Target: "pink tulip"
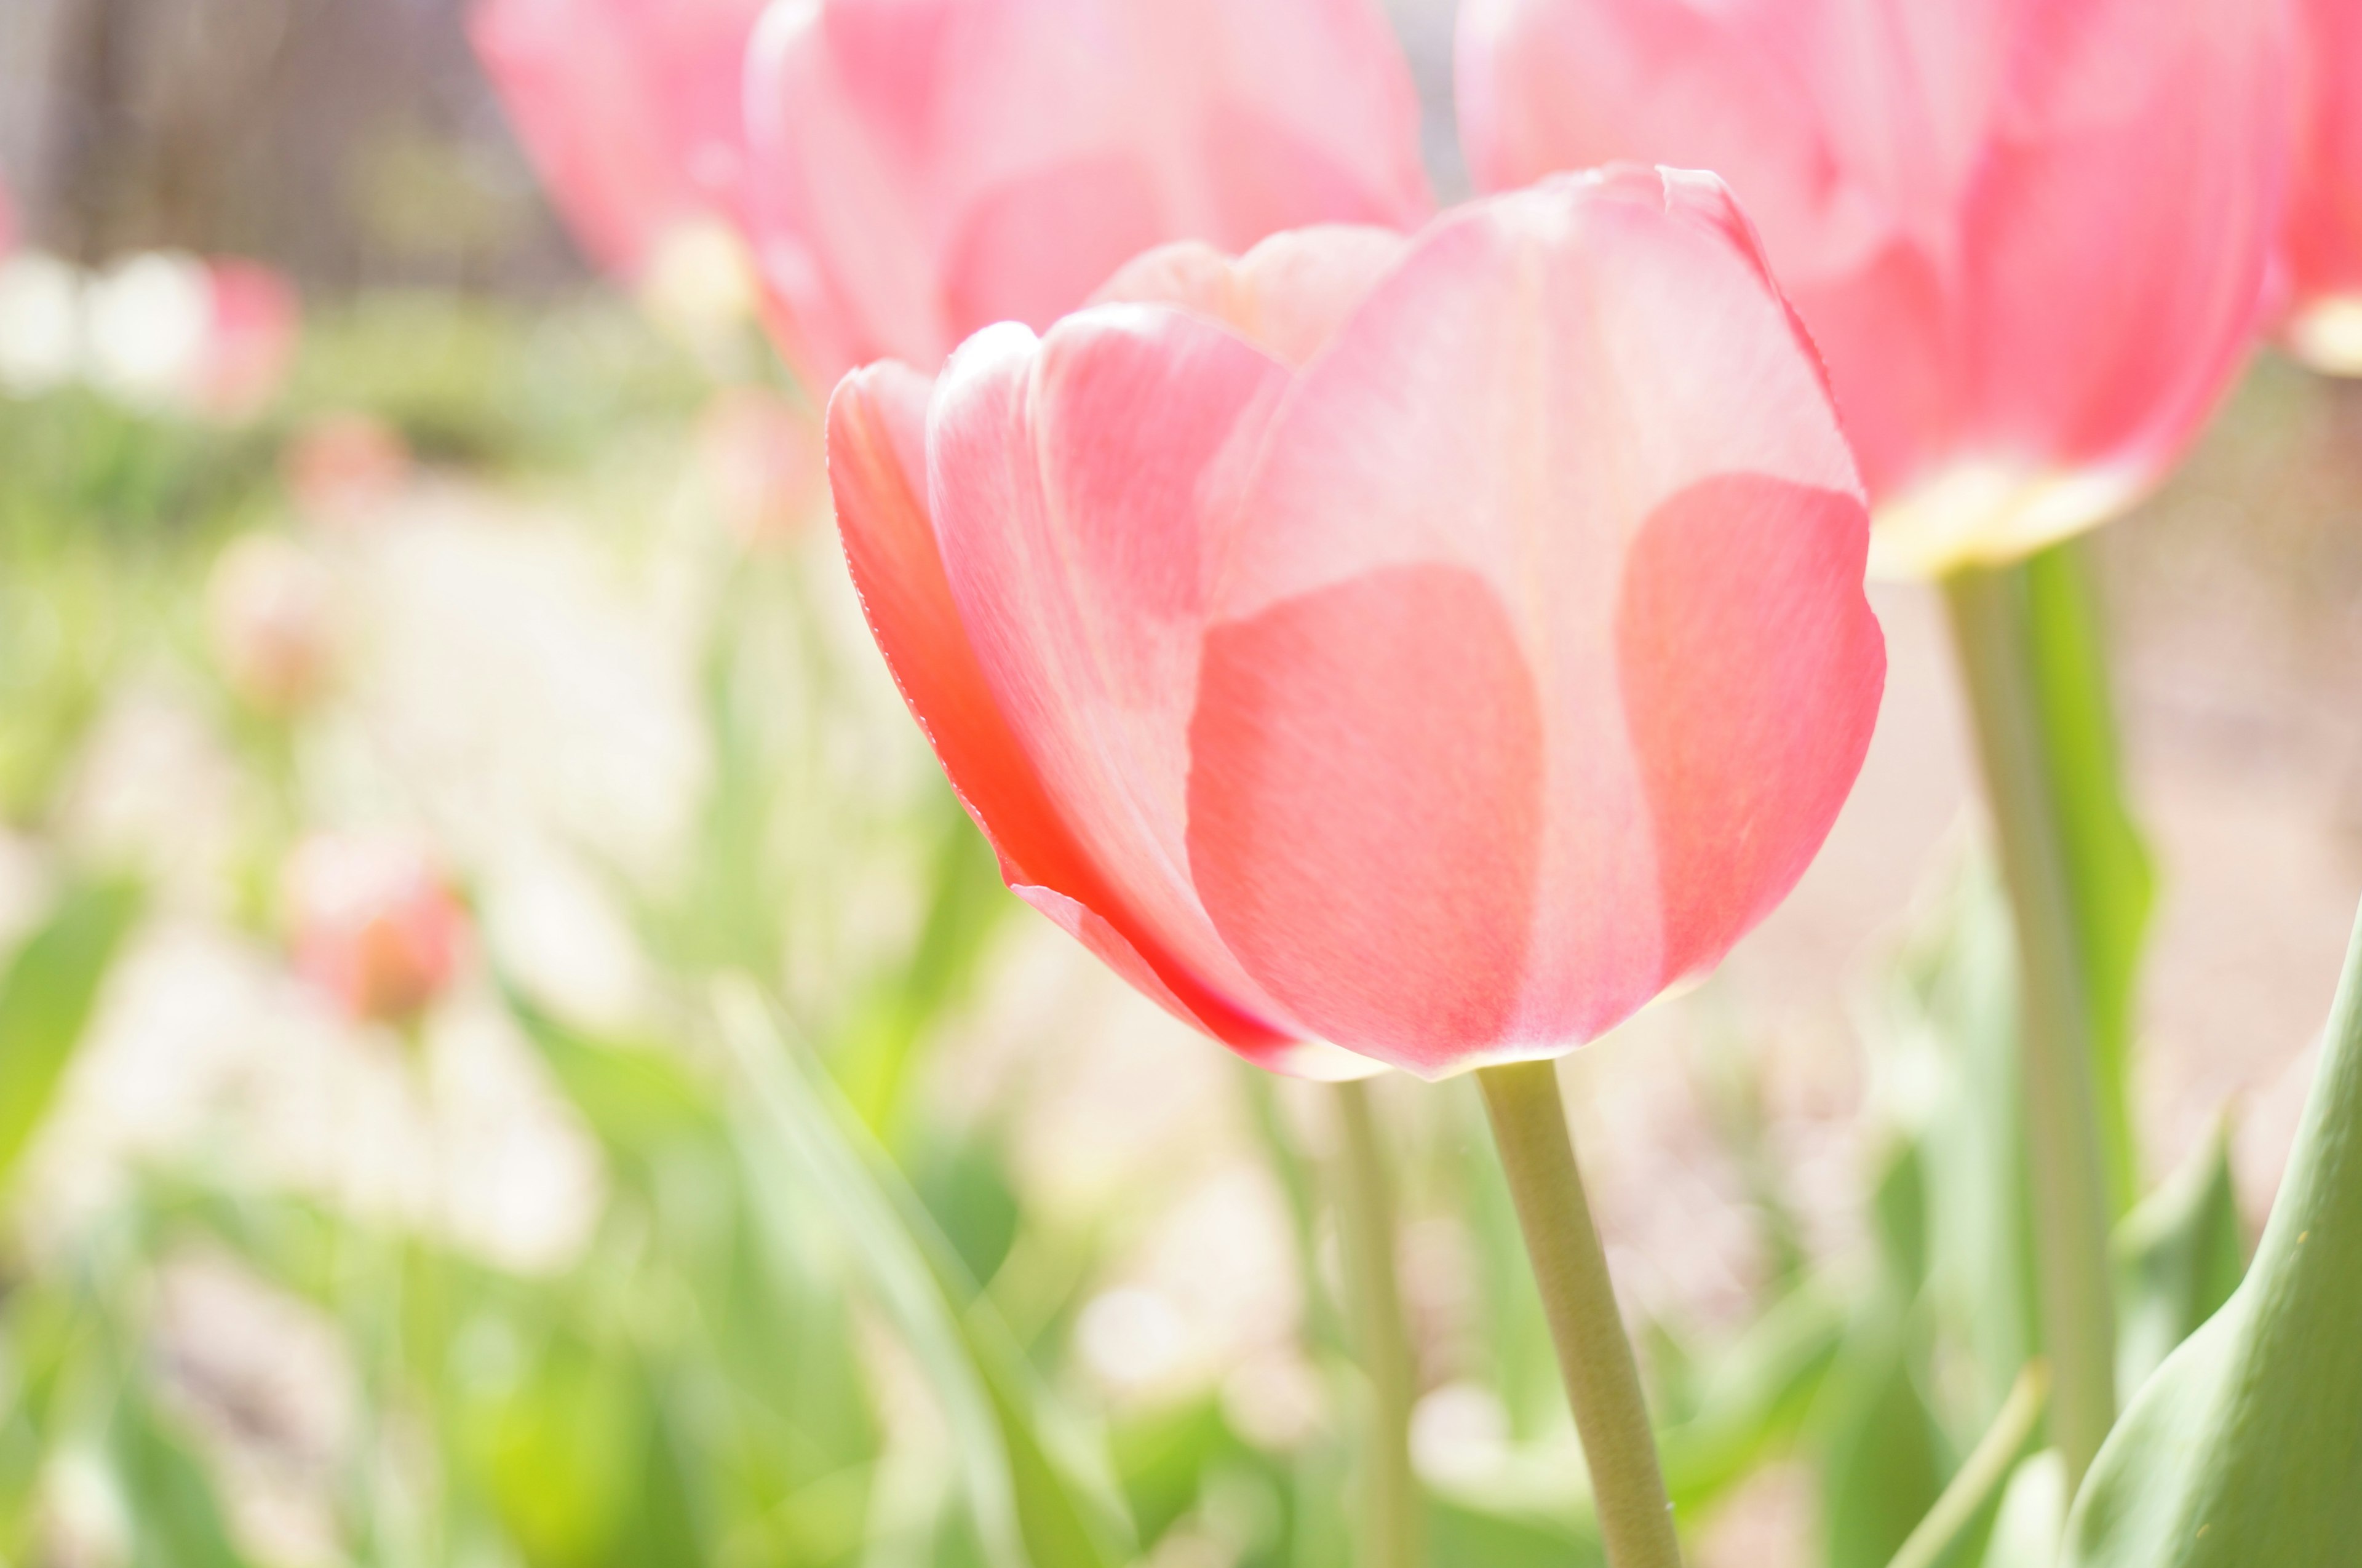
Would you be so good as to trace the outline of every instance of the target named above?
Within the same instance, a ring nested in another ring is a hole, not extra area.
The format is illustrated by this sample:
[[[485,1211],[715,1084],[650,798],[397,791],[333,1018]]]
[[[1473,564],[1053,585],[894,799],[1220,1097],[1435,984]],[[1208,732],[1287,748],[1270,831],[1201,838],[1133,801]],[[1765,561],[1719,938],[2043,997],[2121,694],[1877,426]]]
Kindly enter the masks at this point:
[[[1868,513],[1818,367],[1726,191],[1712,178],[1626,169],[1544,185],[1450,213],[1413,237],[1361,227],[1280,235],[1234,262],[1196,245],[1150,254],[1109,284],[1107,301],[1036,335],[1005,324],[970,339],[935,383],[892,362],[848,377],[830,409],[831,474],[849,557],[876,636],[950,778],[998,849],[1010,886],[1165,1008],[1266,1066],[1319,1076],[1397,1066],[1426,1077],[1568,1050],[1613,1026],[1670,984],[1710,967],[1794,886],[1827,831],[1862,759],[1883,684],[1883,641],[1861,591]]]
[[[1329,221],[1413,226],[1430,210],[1417,144],[1417,105],[1407,68],[1373,0],[820,0],[776,8],[757,37],[749,75],[750,217],[782,345],[816,387],[856,365],[889,356],[932,370],[971,332],[1005,319],[1044,329],[1140,251],[1187,237],[1239,251],[1280,228]]]
[[[480,0],[469,24],[472,40],[543,180],[582,247],[601,267],[627,279],[640,278],[675,232],[733,212],[743,171],[742,83],[747,41],[767,0]]]
[[[213,319],[206,350],[191,386],[193,406],[211,416],[234,423],[253,417],[276,397],[291,368],[300,335],[301,309],[293,286],[279,272],[255,262],[217,259],[207,266]]]
[[[2235,375],[2256,326],[2283,182],[2288,57],[2277,5],[2262,0],[1470,0],[1462,12],[1459,72],[1463,138],[1480,186],[1511,188],[1552,171],[1626,157],[1716,170],[1730,181],[1826,359],[1880,519],[1874,554],[1883,566],[1921,572],[2012,558],[2115,513],[2154,483],[2184,448]]]
[[[298,972],[326,993],[348,1017],[360,1021],[403,1023],[414,1021],[449,986],[468,922],[439,865],[428,851],[406,836],[381,835],[318,835],[302,845],[288,867],[284,893]]]
[[[2303,6],[2303,118],[2285,237],[2285,256],[2294,303],[2286,335],[2296,352],[2323,370],[2362,377],[2362,0],[2307,0]]]

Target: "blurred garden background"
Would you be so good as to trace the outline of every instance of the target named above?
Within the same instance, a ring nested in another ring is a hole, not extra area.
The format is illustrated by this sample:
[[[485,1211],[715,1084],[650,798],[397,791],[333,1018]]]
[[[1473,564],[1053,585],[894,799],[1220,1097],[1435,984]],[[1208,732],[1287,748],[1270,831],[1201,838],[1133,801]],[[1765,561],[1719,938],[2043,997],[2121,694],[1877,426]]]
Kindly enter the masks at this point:
[[[1156,1011],[1004,891],[863,632],[827,513],[817,406],[692,271],[632,294],[593,276],[549,214],[467,46],[462,0],[8,0],[0,6],[0,171],[11,205],[0,311],[0,1562],[64,1565],[992,1564],[1017,1519],[1036,1560],[1183,1568],[1343,1563],[1354,1405],[1326,1187],[1334,1101],[1249,1069]],[[1880,588],[1893,669],[1864,779],[1801,890],[1710,979],[1569,1059],[1562,1071],[1617,1275],[1640,1331],[1675,1498],[1705,1568],[1882,1565],[1992,1412],[1973,1358],[1979,1289],[2017,1242],[1949,1170],[1991,1161],[2011,982],[1937,602],[1925,589]],[[2102,591],[2130,788],[2157,872],[2132,1069],[2144,1176],[2169,1184],[2119,1239],[2136,1310],[2189,1313],[2228,1266],[2193,1240],[2257,1227],[2288,1153],[2362,875],[2362,392],[2266,354],[2166,491],[2084,547]],[[1400,1165],[1402,1275],[1418,1353],[1414,1442],[1438,1563],[1595,1562],[1541,1318],[1471,1087],[1375,1087]],[[261,348],[194,381],[149,350],[235,295],[223,259],[259,264]],[[392,883],[420,900],[419,927],[342,971],[305,952],[306,930]],[[1429,118],[1437,189],[1452,195],[1448,0],[1396,0]]]

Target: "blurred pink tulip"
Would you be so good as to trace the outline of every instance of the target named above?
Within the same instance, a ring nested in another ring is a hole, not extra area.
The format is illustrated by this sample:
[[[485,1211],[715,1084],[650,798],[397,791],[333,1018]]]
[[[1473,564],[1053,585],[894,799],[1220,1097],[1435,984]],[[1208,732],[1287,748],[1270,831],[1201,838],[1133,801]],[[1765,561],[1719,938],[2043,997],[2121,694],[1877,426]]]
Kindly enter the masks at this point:
[[[628,280],[641,278],[676,231],[734,212],[744,163],[743,82],[747,41],[767,0],[480,0],[470,21],[471,39],[537,170],[583,248],[603,268]]]
[[[436,859],[416,842],[400,835],[323,835],[305,841],[289,864],[284,891],[297,970],[355,1020],[403,1024],[414,1021],[448,987],[455,974],[467,921]]]
[[[2283,185],[2289,59],[2279,6],[2261,0],[1469,0],[1461,14],[1459,82],[1463,138],[1480,186],[1511,188],[1552,171],[1626,157],[1718,171],[1733,186],[1823,352],[1880,518],[1872,554],[1882,568],[1925,573],[2013,558],[2122,511],[2175,461],[2237,370],[2257,325]]]
[[[776,8],[757,36],[749,76],[750,219],[782,347],[817,389],[854,366],[890,356],[933,371],[955,345],[983,326],[1008,319],[1044,330],[1132,257],[1163,242],[1193,238],[1237,251],[1280,229],[1327,221],[1415,226],[1431,205],[1418,158],[1417,103],[1407,67],[1374,0],[822,0]]]
[[[2304,76],[2303,116],[2284,250],[2294,300],[2287,334],[2291,348],[2317,367],[2341,374],[2362,376],[2362,0],[2306,0],[2301,9],[2305,31],[2300,57]]]
[[[253,417],[276,397],[291,367],[300,335],[301,313],[296,293],[284,275],[258,263],[218,259],[208,264],[212,315],[210,337],[191,388],[194,407],[211,416],[235,422]]]
[[[1862,592],[1868,513],[1817,364],[1722,185],[1709,177],[1617,169],[1455,210],[1413,237],[1361,227],[1280,235],[1234,262],[1198,245],[1147,255],[1044,337],[1005,324],[970,339],[937,382],[890,362],[849,376],[830,410],[831,472],[849,558],[877,639],[955,786],[998,849],[1010,885],[1166,1009],[1267,1066],[1325,1077],[1396,1066],[1428,1077],[1573,1048],[1715,962],[1790,890],[1826,834],[1861,763],[1883,685],[1883,641]]]

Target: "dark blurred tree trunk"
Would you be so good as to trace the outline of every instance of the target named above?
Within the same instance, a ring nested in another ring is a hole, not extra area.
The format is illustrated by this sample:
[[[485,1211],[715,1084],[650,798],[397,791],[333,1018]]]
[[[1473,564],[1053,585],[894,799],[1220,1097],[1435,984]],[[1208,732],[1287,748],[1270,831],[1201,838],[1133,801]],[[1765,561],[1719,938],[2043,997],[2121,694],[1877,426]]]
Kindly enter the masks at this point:
[[[146,0],[66,0],[57,28],[49,193],[58,248],[84,264],[95,264],[117,247],[138,162],[138,130],[132,107],[133,39]]]

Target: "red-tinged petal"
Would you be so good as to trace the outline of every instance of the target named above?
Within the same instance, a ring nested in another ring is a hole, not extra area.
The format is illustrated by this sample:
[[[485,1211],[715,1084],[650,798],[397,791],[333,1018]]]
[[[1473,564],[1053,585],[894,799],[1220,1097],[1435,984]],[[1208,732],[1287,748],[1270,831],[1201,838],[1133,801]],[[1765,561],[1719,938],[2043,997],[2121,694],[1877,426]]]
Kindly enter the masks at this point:
[[[1456,567],[1424,564],[1384,569],[1275,603],[1208,635],[1190,745],[1188,850],[1198,889],[1217,926],[1266,988],[1332,1041],[1432,1077],[1493,1047],[1514,1025],[1528,963],[1543,821],[1544,743],[1534,680],[1506,610],[1485,580]]]
[[[999,709],[1078,845],[1118,889],[1153,943],[1255,1016],[1286,1019],[1216,937],[1190,885],[1185,843],[1187,733],[1208,581],[1222,569],[1230,496],[1287,376],[1286,369],[1220,328],[1175,311],[1109,305],[1070,317],[1043,341],[1018,326],[997,327],[965,345],[945,373],[929,420],[930,491],[949,585]]]
[[[1200,242],[1182,242],[1142,254],[1108,281],[1094,297],[1094,303],[1166,304],[1222,323],[1288,367],[1299,370],[1319,351],[1402,255],[1409,240],[1393,230],[1358,226],[1322,226],[1273,236],[1236,260]]]
[[[829,420],[830,476],[849,562],[871,629],[907,701],[966,808],[994,845],[1009,884],[1081,939],[1153,999],[1250,1057],[1285,1067],[1297,1057],[1282,1050],[1285,1035],[1209,988],[1159,942],[1077,844],[1043,790],[1041,778],[1003,716],[961,619],[920,491],[926,469],[925,427],[931,383],[917,373],[889,362],[848,376],[831,403]]]
[[[1384,1064],[1320,1042],[1293,1040],[1237,1011],[1209,992],[1198,991],[1193,1000],[1185,1001],[1122,933],[1106,920],[1069,897],[1046,888],[1017,885],[1011,890],[1093,953],[1119,977],[1176,1018],[1225,1043],[1241,1056],[1268,1069],[1289,1076],[1330,1082],[1366,1077],[1384,1070]]]
[[[1671,980],[1708,968],[1791,890],[1823,842],[1860,769],[1877,716],[1885,667],[1882,635],[1862,594],[1869,519],[1858,497],[1749,473],[1710,478],[1660,505],[1630,546],[1617,629],[1625,707],[1655,832],[1665,933],[1664,978]]]
[[[1482,585],[1521,653],[1540,716],[1542,795],[1522,976],[1493,1014],[1447,989],[1453,1031],[1440,1059],[1426,1034],[1439,1015],[1392,992],[1350,998],[1308,988],[1298,955],[1348,947],[1371,930],[1420,930],[1418,911],[1378,904],[1380,888],[1356,881],[1354,905],[1309,894],[1315,879],[1262,883],[1253,903],[1229,899],[1209,907],[1230,947],[1308,1027],[1327,1038],[1425,1073],[1580,1043],[1629,1014],[1668,977],[1663,880],[1643,767],[1630,735],[1614,631],[1628,550],[1660,508],[1708,480],[1745,473],[1860,502],[1851,465],[1811,348],[1770,282],[1743,221],[1711,178],[1625,170],[1481,204],[1429,229],[1297,381],[1272,425],[1211,604],[1209,653],[1245,627],[1407,569]],[[1467,768],[1470,746],[1431,704],[1422,723],[1381,725],[1354,704],[1330,667],[1309,659],[1271,670],[1306,690],[1254,694],[1257,712],[1310,713],[1335,701],[1368,734],[1340,760],[1375,791],[1383,776]],[[1485,724],[1487,767],[1510,754],[1507,696],[1464,719]],[[1471,648],[1478,615],[1438,613],[1439,639]],[[1473,929],[1499,982],[1498,912]],[[1219,831],[1192,820],[1192,856],[1229,854],[1199,835]],[[1264,802],[1258,820],[1278,822],[1310,805]],[[1511,784],[1484,775],[1496,813]],[[1487,877],[1491,897],[1516,903],[1511,883]]]

